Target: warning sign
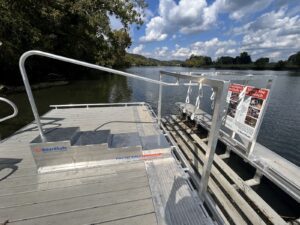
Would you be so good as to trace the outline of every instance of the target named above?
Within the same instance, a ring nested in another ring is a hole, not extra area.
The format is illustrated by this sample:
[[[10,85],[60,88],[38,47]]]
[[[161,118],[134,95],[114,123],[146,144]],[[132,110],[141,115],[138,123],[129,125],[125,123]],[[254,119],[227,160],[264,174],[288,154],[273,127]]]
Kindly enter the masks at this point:
[[[261,118],[261,113],[262,111],[269,93],[269,89],[263,89],[257,88],[250,86],[246,86],[238,84],[230,84],[227,100],[229,104],[226,120],[226,126],[230,129],[251,141],[256,131],[257,125]]]

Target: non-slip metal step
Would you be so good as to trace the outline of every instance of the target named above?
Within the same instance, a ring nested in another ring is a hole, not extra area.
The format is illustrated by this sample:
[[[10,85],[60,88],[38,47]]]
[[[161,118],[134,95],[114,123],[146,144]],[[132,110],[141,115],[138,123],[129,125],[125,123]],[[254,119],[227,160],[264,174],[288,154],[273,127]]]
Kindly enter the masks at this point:
[[[75,139],[77,138],[77,135],[80,130],[79,127],[67,127],[63,128],[47,129],[44,132],[47,142],[59,142],[66,141],[71,143]],[[34,144],[42,143],[40,136],[37,136],[33,141],[32,139],[31,143]]]
[[[163,149],[170,148],[170,145],[166,139],[165,135],[161,134],[158,135],[142,136],[141,137],[142,149],[145,150],[159,149]]]
[[[108,145],[110,149],[119,148],[133,147],[140,146],[141,148],[141,142],[139,134],[137,132],[133,132],[131,133],[127,133],[113,134],[110,136],[110,140],[109,145]]]
[[[101,130],[97,131],[84,131],[78,132],[78,137],[73,146],[80,146],[91,145],[108,144],[110,134],[110,130]]]

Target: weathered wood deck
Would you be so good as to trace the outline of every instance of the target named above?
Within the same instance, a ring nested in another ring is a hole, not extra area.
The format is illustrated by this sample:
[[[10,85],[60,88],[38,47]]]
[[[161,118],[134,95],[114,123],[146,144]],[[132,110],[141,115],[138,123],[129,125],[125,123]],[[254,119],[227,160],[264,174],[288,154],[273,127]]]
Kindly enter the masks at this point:
[[[237,171],[230,167],[223,159],[228,157],[226,154],[219,155],[215,154],[211,174],[208,185],[208,189],[215,201],[218,208],[220,208],[219,212],[225,224],[288,224],[279,213],[274,210],[263,198],[256,193],[252,187],[260,183],[256,179],[256,174],[246,180],[239,176]],[[174,115],[165,117],[162,121],[166,129],[175,140],[183,153],[184,157],[195,171],[201,175],[202,173],[205,156],[206,135],[202,135],[200,131],[194,126],[188,126],[189,122],[183,118]],[[288,174],[286,177],[294,176],[293,181],[298,182],[297,178],[299,174]],[[209,115],[205,114],[205,118]],[[295,210],[297,212],[297,206]],[[271,158],[270,160],[275,160]]]
[[[38,174],[29,144],[38,134],[36,124],[30,124],[0,143],[0,224],[73,224],[103,224],[107,225],[128,224],[137,224],[141,225],[162,224],[170,225],[175,224],[213,224],[188,182],[182,169],[171,154],[166,154],[162,157],[136,160],[118,160],[114,159],[114,163],[107,163],[96,167],[84,168],[75,168],[71,170],[48,173]],[[136,132],[141,136],[157,135],[158,131],[154,120],[146,106],[130,106],[126,107],[106,107],[84,108],[53,109],[42,117],[42,121],[46,128],[79,126],[82,131],[99,129],[108,130],[113,134]]]
[[[288,194],[292,196],[296,201],[300,202],[300,178],[299,167],[291,162],[285,159],[279,155],[257,142],[255,144],[253,154],[250,158],[244,151],[237,143],[232,143],[232,139],[228,138],[223,131],[220,135],[220,140],[225,143],[229,143],[233,146],[232,150],[246,161],[255,167],[261,170],[263,174],[275,183],[281,188],[286,191],[287,190]],[[195,114],[198,118],[199,123],[209,131],[211,124],[211,115],[200,109],[197,109]],[[177,103],[179,107],[180,106],[185,105],[187,111],[192,112],[194,111],[194,105],[191,104]],[[226,157],[226,155],[223,156]]]

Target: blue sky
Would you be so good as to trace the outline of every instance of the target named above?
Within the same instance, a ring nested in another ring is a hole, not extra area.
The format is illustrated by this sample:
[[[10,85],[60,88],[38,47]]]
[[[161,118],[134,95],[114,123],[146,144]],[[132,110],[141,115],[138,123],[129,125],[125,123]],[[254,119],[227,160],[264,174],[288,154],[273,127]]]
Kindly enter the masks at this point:
[[[145,12],[145,21],[143,26],[138,30],[133,26],[131,30],[131,35],[133,43],[128,52],[139,54],[150,57],[167,60],[170,59],[187,59],[191,54],[202,55],[207,55],[215,59],[220,56],[226,55],[233,56],[239,55],[240,52],[245,51],[249,52],[253,59],[265,56],[270,58],[271,61],[276,61],[280,59],[285,59],[290,55],[300,50],[300,0],[294,0],[196,0],[147,0],[148,6]]]

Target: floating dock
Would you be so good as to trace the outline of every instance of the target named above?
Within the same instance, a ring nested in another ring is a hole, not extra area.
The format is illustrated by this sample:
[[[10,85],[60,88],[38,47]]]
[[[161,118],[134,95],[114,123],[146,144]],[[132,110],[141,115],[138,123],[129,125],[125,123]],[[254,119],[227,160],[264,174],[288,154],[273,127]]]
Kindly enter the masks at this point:
[[[256,140],[274,80],[274,76],[233,76],[213,74],[185,74],[160,71],[159,81],[148,78],[44,52],[32,50],[25,53],[21,56],[19,63],[22,76],[35,121],[18,131],[10,137],[0,142],[0,225],[15,224],[85,224],[98,224],[115,225],[119,224],[160,225],[263,224],[285,225],[300,223],[300,199],[299,168],[257,143]],[[34,99],[25,69],[25,60],[33,54],[128,77],[159,85],[158,93],[157,116],[147,103],[81,104],[77,105],[53,105],[48,113],[40,118]],[[175,87],[187,86],[187,94],[185,103],[177,103],[179,114],[162,117],[162,102],[163,86]],[[210,89],[211,116],[199,108],[203,95],[203,86]],[[199,90],[195,105],[189,103],[193,86]],[[17,107],[9,100],[0,97],[14,109],[14,113],[1,121],[17,116]],[[171,82],[164,81],[162,76],[171,76]]]
[[[38,172],[29,144],[39,135],[35,124],[30,124],[0,143],[0,224],[93,224],[179,224],[213,224],[212,220],[197,195],[180,164],[173,156],[171,152],[171,147],[158,127],[157,122],[146,105],[142,103],[135,105],[105,107],[86,105],[86,107],[70,108],[62,108],[56,107],[40,118],[47,132],[45,136],[55,136],[59,129],[71,127],[77,125],[81,132],[89,131],[109,131],[110,141],[105,147],[91,153],[97,156],[96,160],[85,163],[74,157],[74,163],[69,163],[69,167],[48,165]],[[81,138],[89,139],[88,133],[84,136],[76,136],[77,141]],[[81,143],[81,147],[86,148],[85,143]]]

